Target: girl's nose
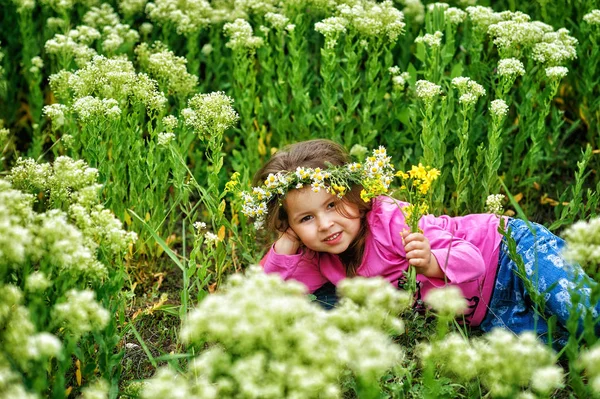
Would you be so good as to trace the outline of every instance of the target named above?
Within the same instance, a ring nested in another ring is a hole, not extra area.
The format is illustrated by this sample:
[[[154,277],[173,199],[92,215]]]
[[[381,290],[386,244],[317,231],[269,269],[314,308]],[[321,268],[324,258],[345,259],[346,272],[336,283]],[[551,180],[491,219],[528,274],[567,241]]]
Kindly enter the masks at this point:
[[[329,219],[331,218],[324,217],[320,219],[319,228],[320,230],[325,231],[329,229],[333,224],[333,220]]]

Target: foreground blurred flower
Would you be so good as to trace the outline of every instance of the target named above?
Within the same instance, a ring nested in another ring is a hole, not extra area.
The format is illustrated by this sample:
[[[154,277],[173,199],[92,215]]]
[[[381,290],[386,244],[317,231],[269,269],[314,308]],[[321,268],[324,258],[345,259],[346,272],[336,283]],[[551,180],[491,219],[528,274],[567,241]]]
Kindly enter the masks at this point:
[[[355,279],[343,282],[342,293],[349,293],[341,310],[335,309],[329,312],[309,302],[305,296],[305,287],[296,282],[283,282],[278,275],[265,275],[259,267],[252,267],[246,276],[232,275],[225,290],[208,297],[190,314],[180,333],[184,342],[200,345],[208,343],[210,348],[191,361],[189,373],[181,375],[163,368],[148,382],[143,394],[143,398],[184,397],[197,396],[207,398],[258,397],[265,398],[299,397],[306,398],[342,398],[342,382],[350,370],[358,380],[377,385],[380,376],[401,359],[401,353],[380,327],[391,325],[383,318],[392,319],[408,300],[383,279]]]
[[[424,364],[432,362],[437,365],[443,374],[458,377],[460,381],[465,382],[477,378],[488,391],[492,397],[515,397],[525,389],[529,388],[538,393],[547,395],[550,391],[563,387],[564,373],[561,367],[555,364],[556,360],[555,354],[536,337],[534,333],[527,332],[516,336],[512,332],[501,329],[495,329],[481,337],[477,337],[468,340],[456,334],[449,334],[442,340],[427,344],[420,344],[418,354]]]
[[[55,318],[55,322],[67,328],[73,335],[78,336],[91,331],[102,330],[108,323],[110,315],[108,311],[100,306],[95,300],[95,292],[88,290],[83,291],[71,290],[66,293],[66,301],[55,305],[53,312]]]
[[[455,286],[449,285],[444,287],[433,289],[427,293],[427,295],[424,300],[427,305],[435,310],[440,317],[446,319],[450,319],[462,314],[467,308],[467,302],[463,295],[461,289]]]
[[[594,218],[587,221],[578,221],[564,231],[563,236],[568,243],[564,252],[565,257],[570,260],[579,263],[587,269],[588,273],[597,274],[599,269],[600,261],[600,218]]]

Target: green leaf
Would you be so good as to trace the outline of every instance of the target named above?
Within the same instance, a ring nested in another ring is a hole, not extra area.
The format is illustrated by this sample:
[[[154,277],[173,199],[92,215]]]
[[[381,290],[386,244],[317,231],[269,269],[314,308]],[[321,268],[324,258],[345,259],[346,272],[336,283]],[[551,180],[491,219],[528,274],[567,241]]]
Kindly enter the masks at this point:
[[[452,67],[451,74],[450,78],[452,79],[456,77],[462,76],[463,72],[463,67],[462,62],[456,64]]]
[[[132,210],[130,208],[129,212],[137,219],[141,222],[164,251],[174,262],[183,272],[186,272],[185,266],[183,264],[179,259],[176,254],[172,251],[163,239],[159,236],[157,234],[145,221]]]

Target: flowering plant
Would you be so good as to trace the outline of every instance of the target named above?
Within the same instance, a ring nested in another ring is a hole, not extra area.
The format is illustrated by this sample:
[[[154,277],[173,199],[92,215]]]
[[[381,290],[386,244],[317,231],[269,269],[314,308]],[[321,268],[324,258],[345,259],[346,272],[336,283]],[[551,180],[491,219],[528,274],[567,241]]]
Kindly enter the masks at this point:
[[[327,169],[298,167],[295,171],[284,171],[269,175],[261,187],[253,187],[251,192],[241,191],[243,201],[242,212],[247,216],[255,218],[255,228],[261,229],[267,214],[267,203],[277,195],[285,195],[290,189],[299,189],[309,185],[315,193],[323,189],[340,198],[355,184],[362,185],[361,198],[366,202],[377,196],[388,192],[389,187],[394,177],[394,167],[384,147],[373,150],[373,155],[367,158],[364,163],[351,163],[339,166],[330,165]]]
[[[409,204],[401,209],[410,228],[411,232],[420,232],[418,225],[419,220],[421,219],[422,215],[427,213],[429,209],[428,195],[433,181],[437,179],[440,175],[439,169],[424,166],[420,162],[418,166],[414,166],[407,172],[399,171],[394,175],[401,178],[403,183],[400,190]]]
[[[407,172],[399,171],[394,175],[401,178],[403,183],[399,189],[404,198],[409,204],[401,208],[402,213],[404,214],[405,220],[410,229],[410,232],[422,232],[419,227],[418,223],[422,216],[428,212],[431,199],[430,189],[432,182],[440,176],[440,170],[426,166],[424,167],[420,162],[418,166],[414,166]],[[416,269],[410,265],[407,272],[407,289],[411,292],[416,292]]]

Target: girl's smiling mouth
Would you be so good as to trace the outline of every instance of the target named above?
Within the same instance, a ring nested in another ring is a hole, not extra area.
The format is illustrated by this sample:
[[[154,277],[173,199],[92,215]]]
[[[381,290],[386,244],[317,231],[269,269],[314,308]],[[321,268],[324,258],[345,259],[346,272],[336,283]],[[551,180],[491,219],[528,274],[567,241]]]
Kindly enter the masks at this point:
[[[341,239],[342,232],[337,232],[327,237],[324,241],[325,243],[330,244],[337,244]]]

